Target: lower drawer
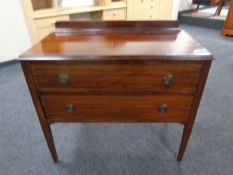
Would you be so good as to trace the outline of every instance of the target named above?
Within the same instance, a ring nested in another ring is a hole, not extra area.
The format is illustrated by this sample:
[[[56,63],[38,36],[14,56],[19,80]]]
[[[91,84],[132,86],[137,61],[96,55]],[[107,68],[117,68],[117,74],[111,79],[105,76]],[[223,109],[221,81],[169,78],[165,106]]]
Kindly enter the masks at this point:
[[[122,96],[99,96],[76,96],[54,95],[42,95],[41,98],[43,106],[48,118],[51,119],[65,121],[71,120],[83,122],[150,122],[154,121],[159,122],[181,122],[187,120],[187,115],[190,109],[193,98],[193,96]]]

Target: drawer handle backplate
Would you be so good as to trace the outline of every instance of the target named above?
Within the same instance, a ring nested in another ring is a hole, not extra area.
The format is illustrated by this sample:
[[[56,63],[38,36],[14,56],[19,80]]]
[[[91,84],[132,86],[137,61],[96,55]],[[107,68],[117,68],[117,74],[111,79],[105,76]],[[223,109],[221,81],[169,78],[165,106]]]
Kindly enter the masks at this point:
[[[75,111],[75,105],[73,104],[67,104],[65,108],[66,108],[66,112],[69,112],[70,113]]]
[[[172,84],[173,80],[173,76],[170,74],[168,74],[164,76],[162,80],[164,85],[169,86]]]
[[[61,74],[58,75],[58,79],[59,83],[64,85],[68,84],[69,80],[69,76],[66,74],[61,73]]]
[[[164,113],[168,111],[168,106],[165,104],[163,104],[159,106],[158,109],[159,112]]]

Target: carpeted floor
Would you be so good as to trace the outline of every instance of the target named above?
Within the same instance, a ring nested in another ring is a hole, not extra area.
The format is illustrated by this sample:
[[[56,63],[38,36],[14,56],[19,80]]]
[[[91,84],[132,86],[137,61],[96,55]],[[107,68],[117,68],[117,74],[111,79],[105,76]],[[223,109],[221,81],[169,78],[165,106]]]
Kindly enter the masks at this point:
[[[219,31],[191,26],[181,26],[205,46],[214,54],[216,59],[211,68],[210,74],[196,121],[183,161],[179,163],[176,160],[176,156],[181,137],[182,129],[180,125],[173,124],[169,125],[159,124],[57,124],[52,126],[55,141],[60,162],[58,164],[54,164],[51,158],[31,100],[21,68],[18,63],[8,64],[4,64],[0,66],[0,175],[75,175],[150,175],[155,174],[170,175],[229,175],[233,174],[233,59],[233,38],[223,38],[219,35]]]

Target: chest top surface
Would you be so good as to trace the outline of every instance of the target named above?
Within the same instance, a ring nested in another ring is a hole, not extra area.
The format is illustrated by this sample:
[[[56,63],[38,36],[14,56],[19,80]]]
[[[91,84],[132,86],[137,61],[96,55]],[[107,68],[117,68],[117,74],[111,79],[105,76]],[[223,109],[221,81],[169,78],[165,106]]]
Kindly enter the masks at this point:
[[[124,59],[129,60],[164,60],[207,60],[212,59],[211,53],[203,47],[184,31],[180,30],[177,21],[159,21],[149,22],[135,21],[121,22],[60,22],[56,23],[56,31],[45,38],[20,56],[20,61],[33,60],[101,60],[120,60]]]

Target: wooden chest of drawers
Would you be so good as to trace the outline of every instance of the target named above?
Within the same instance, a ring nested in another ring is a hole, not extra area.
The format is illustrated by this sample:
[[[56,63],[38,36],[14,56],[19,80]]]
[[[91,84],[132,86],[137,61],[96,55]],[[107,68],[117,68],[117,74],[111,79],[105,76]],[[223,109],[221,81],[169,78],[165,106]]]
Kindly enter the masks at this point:
[[[56,122],[162,122],[166,123],[173,122],[184,124],[184,130],[177,160],[181,160],[183,156],[192,128],[212,59],[212,55],[202,47],[183,31],[178,30],[178,22],[174,21],[146,22],[121,22],[60,22],[56,24],[56,33],[50,35],[22,55],[20,59],[45,137],[55,163],[58,160],[51,132],[50,125]]]

